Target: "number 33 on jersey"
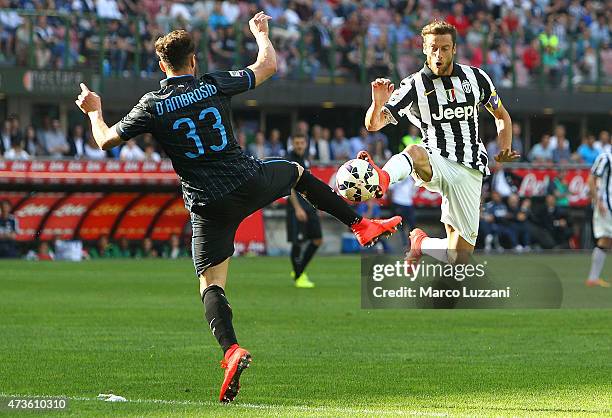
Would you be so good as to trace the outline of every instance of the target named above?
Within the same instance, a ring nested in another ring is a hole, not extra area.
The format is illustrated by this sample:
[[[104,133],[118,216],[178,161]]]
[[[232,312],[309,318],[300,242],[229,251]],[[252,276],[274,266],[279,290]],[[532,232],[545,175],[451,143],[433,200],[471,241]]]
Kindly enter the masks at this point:
[[[244,183],[244,178],[252,176],[259,167],[260,163],[244,154],[235,138],[231,123],[231,97],[255,87],[255,75],[249,68],[238,71],[219,71],[205,74],[199,78],[189,75],[176,76],[161,81],[161,89],[145,94],[138,103],[116,126],[117,133],[124,141],[145,133],[151,133],[169,158],[189,195],[198,195],[196,201],[201,202],[211,201],[228,190],[233,190],[233,186]]]

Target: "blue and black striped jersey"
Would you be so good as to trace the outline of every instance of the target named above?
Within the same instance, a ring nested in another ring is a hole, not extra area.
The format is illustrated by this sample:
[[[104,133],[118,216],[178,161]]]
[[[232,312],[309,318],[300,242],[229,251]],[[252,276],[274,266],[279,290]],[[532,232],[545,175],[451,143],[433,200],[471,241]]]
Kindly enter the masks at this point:
[[[231,97],[255,87],[255,74],[248,68],[238,71],[220,71],[208,73],[197,79],[191,75],[172,77],[161,81],[161,89],[144,95],[136,105],[115,127],[121,139],[126,140],[144,133],[150,133],[154,136],[171,160],[174,168],[181,181],[185,203],[188,210],[194,205],[205,205],[220,198],[241,186],[259,170],[261,162],[246,155],[240,147],[234,135],[231,123]]]

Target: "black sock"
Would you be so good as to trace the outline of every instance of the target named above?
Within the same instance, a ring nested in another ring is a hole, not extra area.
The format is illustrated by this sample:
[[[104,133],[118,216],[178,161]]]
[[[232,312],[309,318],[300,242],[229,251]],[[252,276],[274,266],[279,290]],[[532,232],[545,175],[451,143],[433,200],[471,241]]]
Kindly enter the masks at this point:
[[[222,288],[216,285],[210,285],[203,292],[202,298],[205,308],[205,317],[210,328],[225,353],[233,344],[237,344],[237,340],[232,323],[232,311]]]
[[[318,250],[319,246],[314,244],[312,241],[310,241],[304,252],[301,263],[300,264],[300,269],[299,274],[301,275],[316,252]],[[299,277],[297,272],[296,270],[296,276]]]
[[[304,170],[302,175],[294,187],[296,191],[303,194],[305,198],[317,208],[326,212],[335,217],[343,223],[348,226],[358,223],[362,218],[339,196],[326,184],[315,177],[308,171],[308,170]]]
[[[302,270],[300,265],[301,259],[302,246],[298,243],[293,243],[291,249],[291,260],[293,268],[295,275],[294,279],[297,279],[303,270]]]

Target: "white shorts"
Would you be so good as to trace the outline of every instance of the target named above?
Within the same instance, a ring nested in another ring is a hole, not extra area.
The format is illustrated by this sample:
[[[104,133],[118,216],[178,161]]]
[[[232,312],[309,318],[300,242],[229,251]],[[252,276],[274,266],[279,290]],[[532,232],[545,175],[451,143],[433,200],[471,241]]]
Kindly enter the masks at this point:
[[[434,151],[428,154],[433,174],[430,182],[424,182],[414,172],[412,175],[417,186],[421,186],[431,191],[442,194],[441,217],[441,222],[449,225],[459,232],[460,236],[470,244],[475,246],[478,234],[483,174],[477,170],[469,168],[461,164],[443,157]]]
[[[603,215],[596,206],[593,211],[593,234],[596,239],[607,237],[612,237],[612,215],[610,211],[606,209]]]

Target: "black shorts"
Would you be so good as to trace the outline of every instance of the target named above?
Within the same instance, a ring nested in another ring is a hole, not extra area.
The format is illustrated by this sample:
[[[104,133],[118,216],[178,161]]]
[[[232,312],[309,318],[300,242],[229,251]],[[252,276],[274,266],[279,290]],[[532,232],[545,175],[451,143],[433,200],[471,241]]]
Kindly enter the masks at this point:
[[[299,243],[310,240],[318,239],[322,239],[322,231],[320,221],[320,219],[316,210],[308,210],[306,211],[308,218],[306,222],[299,222],[295,214],[295,211],[288,209],[287,214],[287,238],[288,242]]]
[[[298,178],[298,169],[296,164],[285,160],[271,160],[264,162],[257,174],[236,190],[204,206],[193,206],[191,210],[192,236],[192,249],[194,266],[198,277],[205,272],[207,268],[217,265],[234,254],[234,238],[239,225],[246,217],[281,197],[289,195]]]

